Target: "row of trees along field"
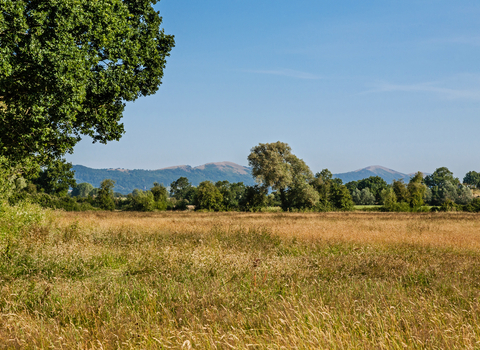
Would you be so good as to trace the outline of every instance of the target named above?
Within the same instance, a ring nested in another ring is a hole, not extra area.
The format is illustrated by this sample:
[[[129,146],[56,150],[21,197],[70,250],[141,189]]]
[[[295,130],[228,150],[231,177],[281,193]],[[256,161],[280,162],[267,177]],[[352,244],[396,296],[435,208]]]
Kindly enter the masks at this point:
[[[437,168],[434,173],[425,177],[419,172],[414,175],[407,184],[402,180],[394,180],[392,184],[388,184],[381,178],[377,176],[373,176],[362,180],[350,182],[346,184],[356,205],[383,205],[383,210],[390,211],[416,211],[429,209],[432,210],[444,210],[448,211],[453,210],[475,211],[480,211],[480,198],[474,196],[474,191],[480,190],[480,174],[474,171],[468,172],[461,183],[459,179],[454,177],[453,173],[446,167]]]
[[[349,211],[360,205],[369,210],[395,211],[460,210],[476,212],[480,211],[480,198],[474,198],[473,192],[480,188],[480,174],[474,171],[467,173],[462,183],[445,167],[439,168],[432,174],[425,177],[418,171],[407,184],[400,180],[395,180],[389,185],[381,177],[375,176],[343,184],[342,180],[334,178],[329,170],[325,169],[314,175],[304,161],[293,154],[288,144],[280,142],[260,144],[252,149],[248,159],[252,172],[258,184],[254,186],[245,186],[242,182],[236,183],[221,181],[214,183],[207,181],[202,182],[197,186],[193,186],[186,177],[181,177],[167,186],[155,182],[149,190],[137,189],[125,196],[114,191],[115,181],[108,179],[102,181],[100,188],[94,188],[91,184],[85,183],[76,184],[71,165],[63,160],[53,162],[34,176],[25,178],[21,177],[16,179],[14,189],[9,199],[12,204],[27,199],[43,206],[74,211],[102,209],[107,210],[127,210],[142,211],[191,209],[213,211]],[[69,188],[73,189],[69,194]]]

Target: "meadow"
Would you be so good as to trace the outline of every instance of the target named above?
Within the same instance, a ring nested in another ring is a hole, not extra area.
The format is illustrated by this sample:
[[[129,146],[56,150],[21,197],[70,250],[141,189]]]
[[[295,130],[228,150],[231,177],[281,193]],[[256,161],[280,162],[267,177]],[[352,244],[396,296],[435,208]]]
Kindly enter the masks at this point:
[[[111,349],[467,349],[480,349],[480,215],[466,213],[380,213],[376,212],[286,213],[222,213],[168,212],[146,213],[122,212],[46,212],[20,208],[4,213],[0,221],[2,232],[0,264],[0,348]]]

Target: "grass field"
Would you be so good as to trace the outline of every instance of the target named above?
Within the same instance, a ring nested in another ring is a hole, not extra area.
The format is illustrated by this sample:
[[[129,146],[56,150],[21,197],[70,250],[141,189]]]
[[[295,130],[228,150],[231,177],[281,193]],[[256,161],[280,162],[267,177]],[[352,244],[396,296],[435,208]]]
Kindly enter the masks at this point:
[[[0,261],[0,348],[117,349],[294,349],[480,349],[480,215],[457,213],[412,214],[406,213],[327,213],[315,214],[257,213],[127,213],[93,212],[89,213],[54,213],[25,230],[16,230],[16,239],[2,245]],[[2,229],[13,223],[2,222]]]

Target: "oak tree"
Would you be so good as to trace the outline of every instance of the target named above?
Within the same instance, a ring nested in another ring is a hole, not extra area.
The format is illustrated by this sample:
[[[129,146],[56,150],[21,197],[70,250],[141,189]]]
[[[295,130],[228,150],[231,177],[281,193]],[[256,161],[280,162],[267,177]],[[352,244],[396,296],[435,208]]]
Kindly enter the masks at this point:
[[[58,158],[71,151],[84,134],[90,136],[94,142],[106,143],[120,138],[124,132],[124,126],[120,122],[126,101],[135,101],[138,97],[154,94],[161,83],[167,57],[174,46],[174,36],[166,35],[160,27],[162,19],[153,6],[158,0],[99,0],[93,1],[67,0],[36,1],[32,0],[2,0],[0,11],[0,155],[19,160],[32,156],[43,165],[53,158]]]

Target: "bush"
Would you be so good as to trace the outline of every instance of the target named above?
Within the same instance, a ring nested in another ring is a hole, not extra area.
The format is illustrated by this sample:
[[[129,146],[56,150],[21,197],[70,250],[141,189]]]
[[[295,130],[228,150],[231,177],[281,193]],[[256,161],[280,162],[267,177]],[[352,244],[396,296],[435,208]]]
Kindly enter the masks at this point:
[[[319,201],[315,207],[314,210],[318,212],[327,212],[335,210],[331,202],[327,201]]]
[[[478,197],[477,197],[473,199],[471,203],[464,206],[463,209],[464,211],[471,212],[480,212],[480,198]]]
[[[20,239],[27,235],[30,235],[50,226],[52,217],[49,211],[43,209],[38,205],[25,201],[13,206],[7,205],[6,203],[2,203],[0,207],[0,250],[8,256],[11,252],[12,247],[16,245]]]
[[[456,204],[449,198],[447,198],[441,205],[439,209],[441,211],[447,212],[452,211],[456,211],[461,208]]]
[[[260,209],[260,212],[271,213],[278,213],[283,212],[282,208],[279,206],[270,206],[268,207],[264,207]]]

